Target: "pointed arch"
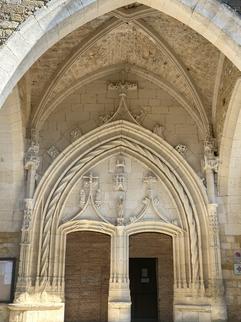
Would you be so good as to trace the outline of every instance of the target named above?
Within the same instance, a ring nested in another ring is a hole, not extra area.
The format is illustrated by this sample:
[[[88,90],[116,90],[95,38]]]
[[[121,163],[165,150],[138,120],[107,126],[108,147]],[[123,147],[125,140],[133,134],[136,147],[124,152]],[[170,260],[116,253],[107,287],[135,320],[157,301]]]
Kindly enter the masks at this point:
[[[31,228],[29,232],[31,246],[29,254],[30,262],[34,264],[28,268],[27,274],[35,275],[40,286],[53,287],[51,280],[62,283],[63,276],[58,276],[58,272],[63,272],[63,260],[60,268],[58,258],[64,258],[59,252],[58,245],[64,237],[60,233],[61,228],[58,218],[66,198],[73,186],[83,174],[95,164],[116,152],[122,151],[146,164],[160,178],[172,195],[183,220],[184,232],[171,224],[165,224],[170,230],[182,235],[181,247],[185,253],[185,267],[190,267],[185,274],[181,274],[186,281],[184,282],[179,281],[178,285],[186,285],[199,289],[203,289],[205,280],[207,284],[210,277],[210,271],[204,263],[210,263],[208,241],[209,237],[208,226],[208,203],[206,193],[201,182],[185,160],[166,142],[148,130],[126,121],[116,121],[102,126],[88,133],[72,144],[60,154],[47,171],[40,183],[34,197],[34,207]],[[33,259],[37,252],[38,261]],[[61,289],[61,283],[54,286]]]
[[[21,77],[38,58],[50,47],[66,35],[85,23],[94,19],[97,17],[119,8],[119,1],[115,0],[91,1],[87,0],[78,2],[72,1],[57,0],[49,3],[49,5],[37,11],[35,15],[28,18],[10,38],[0,51],[0,104],[1,106],[8,95]],[[138,2],[160,11],[177,19],[192,28],[206,38],[218,48],[241,70],[240,28],[237,31],[233,26],[235,25],[240,26],[240,18],[223,5],[216,0],[212,0],[205,3],[201,2],[200,4],[196,1],[190,3],[179,0],[170,1],[164,0],[139,0]],[[132,0],[125,0],[121,5],[128,5],[132,3]],[[222,23],[220,26],[220,19]]]

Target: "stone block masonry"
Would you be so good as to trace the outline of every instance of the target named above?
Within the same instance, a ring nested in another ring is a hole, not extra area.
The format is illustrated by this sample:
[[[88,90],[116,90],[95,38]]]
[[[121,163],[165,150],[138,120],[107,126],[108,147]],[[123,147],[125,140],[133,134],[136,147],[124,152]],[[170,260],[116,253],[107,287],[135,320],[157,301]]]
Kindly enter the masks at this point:
[[[65,295],[66,299],[65,310],[65,322],[76,321],[107,321],[107,310],[110,267],[110,240],[108,236],[103,234],[90,232],[76,232],[69,235],[67,239],[66,268],[65,285]]]
[[[2,46],[11,35],[16,31],[20,24],[26,20],[29,16],[34,15],[35,12],[49,3],[52,0],[1,0],[0,3],[0,46]],[[226,4],[237,12],[241,14],[241,9],[240,0],[218,0]]]
[[[41,8],[49,2],[49,0],[1,0],[0,3],[0,46],[4,44],[4,43],[18,27],[21,23],[25,21],[29,16],[34,15],[35,11]]]

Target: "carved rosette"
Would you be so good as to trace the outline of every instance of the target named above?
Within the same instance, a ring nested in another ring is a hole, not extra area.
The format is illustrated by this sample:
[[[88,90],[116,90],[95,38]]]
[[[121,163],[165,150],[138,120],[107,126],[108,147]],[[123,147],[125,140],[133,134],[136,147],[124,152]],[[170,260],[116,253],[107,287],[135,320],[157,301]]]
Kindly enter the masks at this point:
[[[181,155],[184,157],[187,151],[188,150],[186,145],[182,144],[177,144],[179,145],[175,146],[175,150]]]

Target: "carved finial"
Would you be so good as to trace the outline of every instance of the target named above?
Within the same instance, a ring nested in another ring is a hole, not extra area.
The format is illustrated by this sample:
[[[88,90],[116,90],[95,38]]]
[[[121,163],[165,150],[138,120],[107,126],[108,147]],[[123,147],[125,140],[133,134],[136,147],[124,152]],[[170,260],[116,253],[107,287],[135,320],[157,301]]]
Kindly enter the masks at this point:
[[[99,121],[103,124],[113,121],[120,120],[124,120],[132,122],[136,124],[141,125],[147,113],[144,109],[140,109],[136,114],[132,113],[127,104],[126,98],[128,91],[138,90],[137,89],[137,84],[138,83],[121,80],[123,81],[111,82],[108,85],[108,90],[114,90],[119,91],[120,100],[119,103],[118,107],[116,108],[114,112],[104,114],[99,116]]]

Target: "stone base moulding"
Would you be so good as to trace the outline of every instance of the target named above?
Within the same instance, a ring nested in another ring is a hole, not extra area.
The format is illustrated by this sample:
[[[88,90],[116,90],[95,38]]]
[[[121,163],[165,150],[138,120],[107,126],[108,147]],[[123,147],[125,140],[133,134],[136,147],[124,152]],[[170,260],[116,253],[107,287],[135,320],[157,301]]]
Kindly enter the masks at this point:
[[[9,321],[12,322],[28,322],[32,321],[37,322],[63,322],[64,320],[64,303],[34,304],[21,304],[15,303],[17,304],[12,304],[8,305],[8,307],[10,311],[10,316]]]
[[[175,322],[184,322],[189,321],[196,322],[200,321],[207,322],[212,322],[211,311],[211,306],[209,305],[195,305],[181,304],[177,304],[179,305],[174,305],[174,318]]]
[[[64,322],[64,303],[60,303],[58,304],[48,304],[44,305],[30,304],[29,305],[13,304],[8,305],[10,312],[10,322]],[[185,322],[189,321],[196,322],[211,322],[216,321],[223,322],[227,320],[225,319],[213,320],[212,315],[212,306],[208,304],[206,305],[174,304],[174,322]],[[131,322],[131,302],[112,301],[111,303],[109,300],[108,307],[108,322]]]
[[[131,321],[131,302],[109,302],[108,305],[108,322],[124,322]]]

